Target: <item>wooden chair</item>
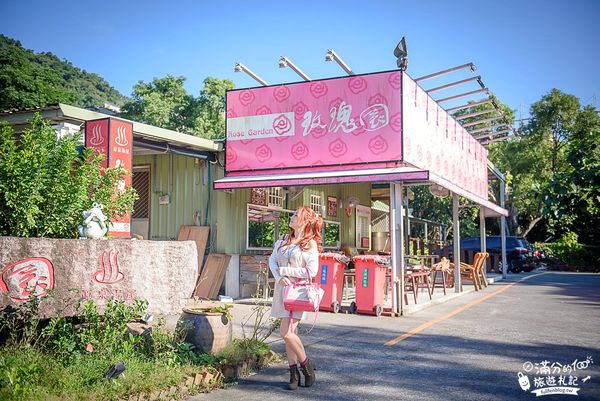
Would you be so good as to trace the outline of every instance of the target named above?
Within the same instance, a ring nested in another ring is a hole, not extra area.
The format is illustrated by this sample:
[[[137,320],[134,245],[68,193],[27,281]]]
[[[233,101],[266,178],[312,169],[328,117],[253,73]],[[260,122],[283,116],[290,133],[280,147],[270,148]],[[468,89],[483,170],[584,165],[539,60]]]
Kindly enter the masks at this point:
[[[472,265],[465,263],[461,262],[460,274],[461,276],[461,292],[462,290],[462,280],[467,280],[472,281],[476,291],[482,289],[484,284],[487,288],[487,284],[485,274],[483,270],[486,260],[490,255],[487,253],[478,252],[480,253],[475,254],[474,261]],[[452,279],[454,281],[454,264],[449,262]]]
[[[449,278],[451,274],[450,269],[450,263],[448,259],[443,256],[440,262],[433,264],[431,269],[432,273],[432,293],[437,283],[437,277],[438,273],[441,273],[442,279],[442,284],[444,295],[446,295],[446,288],[451,288],[454,282],[449,282],[448,278]]]

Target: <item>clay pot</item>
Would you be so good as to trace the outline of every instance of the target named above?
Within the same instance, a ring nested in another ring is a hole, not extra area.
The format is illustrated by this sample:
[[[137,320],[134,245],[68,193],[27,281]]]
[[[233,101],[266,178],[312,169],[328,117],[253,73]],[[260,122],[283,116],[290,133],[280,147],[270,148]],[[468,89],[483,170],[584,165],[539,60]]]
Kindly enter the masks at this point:
[[[232,323],[224,314],[208,312],[198,309],[185,308],[180,318],[180,323],[185,334],[185,341],[195,345],[198,351],[204,353],[215,353],[221,350],[231,343],[232,339]]]

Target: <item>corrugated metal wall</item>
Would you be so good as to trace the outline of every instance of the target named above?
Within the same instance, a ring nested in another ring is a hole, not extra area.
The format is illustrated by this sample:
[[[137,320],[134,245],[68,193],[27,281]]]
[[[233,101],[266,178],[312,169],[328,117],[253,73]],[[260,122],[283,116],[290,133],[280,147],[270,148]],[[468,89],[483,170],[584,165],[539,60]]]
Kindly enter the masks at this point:
[[[151,184],[150,240],[158,240],[175,239],[181,225],[194,225],[194,213],[198,210],[203,225],[207,204],[209,183],[205,176],[202,161],[189,157],[170,154],[160,155],[134,156],[133,166],[150,165]],[[159,199],[160,195],[169,195],[170,203],[166,205],[159,205]]]
[[[134,156],[134,166],[150,165],[151,189],[150,239],[155,240],[176,239],[180,225],[194,225],[194,213],[199,212],[201,226],[207,221],[211,227],[211,237],[206,251],[233,254],[246,253],[246,211],[250,196],[250,189],[239,189],[229,192],[212,190],[208,191],[215,179],[223,177],[223,169],[214,165],[210,165],[190,157],[167,154],[161,155]],[[325,216],[326,220],[339,221],[341,225],[341,243],[354,244],[355,232],[355,212],[348,218],[339,202],[350,196],[359,197],[361,205],[370,206],[370,184],[360,184],[328,185],[307,187],[300,198],[287,204],[286,208],[292,210],[302,205],[310,205],[310,194],[320,195],[322,203],[326,205],[328,195],[338,198],[338,208],[337,217]],[[167,205],[159,205],[159,196],[168,194],[171,202]],[[207,202],[210,202],[207,219]]]

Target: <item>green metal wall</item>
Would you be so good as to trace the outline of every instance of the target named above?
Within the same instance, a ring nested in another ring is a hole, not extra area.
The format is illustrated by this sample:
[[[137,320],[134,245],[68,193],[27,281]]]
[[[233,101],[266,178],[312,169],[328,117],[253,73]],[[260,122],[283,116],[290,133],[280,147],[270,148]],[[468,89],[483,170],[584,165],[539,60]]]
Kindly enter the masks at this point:
[[[195,212],[199,213],[201,225],[210,224],[211,233],[207,251],[234,254],[247,253],[246,248],[246,216],[247,204],[250,200],[250,189],[237,189],[229,192],[212,190],[213,181],[223,176],[223,168],[190,157],[167,154],[161,155],[134,156],[133,162],[134,166],[150,166],[151,187],[150,240],[176,239],[180,225],[193,225]],[[286,208],[292,210],[303,205],[310,205],[310,194],[320,195],[322,202],[326,204],[327,196],[334,196],[338,198],[338,210],[337,217],[324,216],[326,220],[339,221],[341,225],[340,229],[341,243],[354,244],[355,234],[355,212],[349,218],[339,206],[340,201],[350,196],[359,197],[361,205],[370,206],[370,184],[358,184],[326,185],[307,187],[300,198],[287,204]],[[166,194],[170,195],[170,203],[166,205],[159,205],[159,197]]]
[[[205,175],[202,161],[189,157],[170,154],[159,155],[133,156],[133,166],[150,166],[151,188],[150,235],[149,239],[156,240],[176,239],[180,225],[194,225],[194,212],[199,211],[202,225],[205,221],[209,183]],[[166,205],[159,205],[159,197],[166,194],[170,195],[170,203]]]

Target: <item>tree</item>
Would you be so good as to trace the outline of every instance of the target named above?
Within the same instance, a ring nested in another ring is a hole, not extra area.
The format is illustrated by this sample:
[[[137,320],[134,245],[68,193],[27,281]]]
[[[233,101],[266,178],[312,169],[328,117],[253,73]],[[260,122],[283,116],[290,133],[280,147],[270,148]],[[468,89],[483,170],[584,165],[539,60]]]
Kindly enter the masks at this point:
[[[115,193],[115,186],[125,173],[122,168],[103,168],[101,164],[102,157],[95,154],[93,149],[85,149],[82,159],[78,150],[80,135],[69,135],[59,138],[49,122],[44,121],[37,113],[17,142],[12,126],[5,123],[1,124],[0,147],[0,235],[27,237],[73,238],[77,236],[77,226],[82,222],[83,212],[95,202],[103,204],[105,214],[110,218],[131,211],[137,195],[132,187],[120,193]]]
[[[572,168],[566,158],[566,149],[576,125],[581,108],[579,100],[574,96],[563,93],[557,89],[553,89],[540,100],[532,105],[530,110],[531,116],[530,122],[522,128],[523,138],[500,143],[490,146],[492,161],[511,178],[509,185],[512,190],[512,194],[508,204],[519,216],[517,230],[512,232],[526,236],[537,226],[541,223],[546,224],[544,210],[544,197],[550,183],[556,174],[567,171]]]
[[[108,102],[120,105],[124,102],[125,98],[102,78],[96,74],[85,72],[65,60],[61,60],[52,53],[35,53],[28,49],[24,49],[19,42],[0,34],[0,111],[15,109],[35,108],[61,102],[83,107],[96,106],[101,106]]]
[[[234,88],[234,83],[229,80],[221,80],[213,77],[209,77],[204,80],[204,85],[199,98],[200,114],[196,119],[196,124],[195,129],[196,135],[211,139],[225,138],[225,99],[226,91]]]
[[[150,83],[138,82],[134,87],[131,101],[125,104],[123,108],[123,117],[169,129],[210,139],[221,138],[225,136],[225,94],[227,89],[231,89],[235,86],[232,81],[209,77],[204,80],[204,86],[198,98],[189,95],[184,88],[185,78],[168,75],[163,78],[156,78]]]
[[[569,141],[566,147],[566,161],[570,167],[556,173],[549,184],[543,198],[545,212],[552,230],[557,235],[565,234],[571,231],[577,233],[580,241],[587,244],[597,244],[600,239],[600,116],[594,107],[588,106],[579,112],[571,132]]]

